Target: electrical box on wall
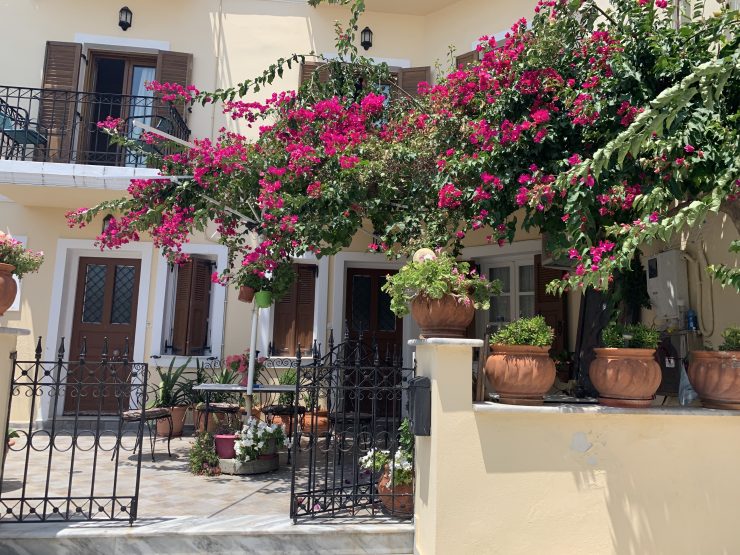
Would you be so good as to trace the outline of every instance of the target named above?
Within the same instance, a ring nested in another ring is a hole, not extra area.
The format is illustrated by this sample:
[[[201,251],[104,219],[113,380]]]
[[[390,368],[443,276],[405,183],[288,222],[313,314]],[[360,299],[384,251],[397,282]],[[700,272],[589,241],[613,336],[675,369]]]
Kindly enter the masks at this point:
[[[684,329],[683,313],[689,306],[688,290],[687,264],[680,250],[675,249],[660,253],[647,259],[647,287],[651,302],[656,314],[656,327],[664,329],[670,327]]]

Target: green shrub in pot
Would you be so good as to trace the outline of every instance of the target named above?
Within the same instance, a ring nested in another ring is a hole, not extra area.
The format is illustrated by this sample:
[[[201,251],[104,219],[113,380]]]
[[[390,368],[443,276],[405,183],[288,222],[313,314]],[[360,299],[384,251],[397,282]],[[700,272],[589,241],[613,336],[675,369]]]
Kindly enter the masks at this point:
[[[546,322],[543,316],[540,315],[529,318],[522,318],[507,325],[498,331],[490,337],[490,345],[526,345],[538,347],[548,347],[552,344],[554,336],[554,330]]]

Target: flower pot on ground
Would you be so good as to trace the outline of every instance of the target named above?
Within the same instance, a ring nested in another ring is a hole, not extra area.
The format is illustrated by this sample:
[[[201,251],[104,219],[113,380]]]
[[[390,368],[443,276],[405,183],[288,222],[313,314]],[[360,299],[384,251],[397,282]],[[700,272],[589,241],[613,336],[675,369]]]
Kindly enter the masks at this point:
[[[466,262],[458,262],[452,257],[445,253],[436,254],[429,249],[422,249],[414,255],[414,260],[401,268],[397,274],[388,276],[382,290],[391,297],[391,310],[400,318],[410,313],[421,327],[421,338],[446,337],[464,337],[466,329],[474,317],[474,309],[488,309],[490,305],[490,297],[498,293],[500,289],[498,282],[489,282]]]
[[[724,341],[717,351],[691,351],[688,372],[688,376],[691,384],[696,391],[705,407],[729,410],[740,410],[740,327],[734,325],[723,332]]]
[[[197,406],[194,410],[194,419],[195,433],[197,434],[207,432],[211,434],[215,433],[219,425],[218,421],[214,413],[210,414],[208,419],[207,426],[206,425],[205,405],[203,403],[202,406]]]
[[[600,404],[608,406],[627,408],[649,407],[661,382],[662,376],[660,367],[655,357],[659,336],[658,332],[641,324],[629,325],[610,324],[602,333],[602,343],[605,347],[593,349],[596,356],[589,368],[589,376],[594,388],[598,391]]]
[[[17,293],[17,284],[13,277],[21,278],[27,273],[36,272],[43,262],[43,253],[26,249],[22,243],[11,236],[0,231],[0,317],[12,305]]]
[[[232,459],[236,458],[235,449],[235,442],[240,437],[238,434],[230,433],[223,434],[218,434],[214,435],[214,447],[219,459]]]
[[[303,425],[304,432],[320,434],[327,432],[329,428],[329,424],[328,411],[324,410],[314,410],[308,409],[304,416]]]
[[[402,518],[409,518],[413,517],[414,499],[413,486],[412,482],[394,485],[391,479],[392,471],[387,464],[378,484],[378,496],[381,503],[384,508],[390,515]]]
[[[165,372],[160,366],[156,368],[160,381],[157,388],[153,406],[157,408],[168,408],[171,412],[171,425],[169,419],[161,419],[157,421],[157,435],[161,437],[178,437],[182,435],[185,415],[187,408],[185,404],[187,401],[183,384],[180,381],[191,360],[189,357],[184,364],[174,368],[175,360],[174,356]]]
[[[240,286],[239,291],[238,300],[244,302],[249,303],[253,301],[256,292],[254,288],[247,286]]]
[[[235,443],[236,457],[237,460],[244,463],[257,460],[270,460],[277,459],[277,450],[279,446],[288,446],[289,442],[284,427],[274,423],[269,425],[264,422],[250,418],[248,422],[242,429],[237,438]]]
[[[539,405],[543,403],[544,396],[554,384],[556,373],[555,363],[548,354],[554,337],[554,332],[541,315],[530,318],[523,318],[506,326],[490,337],[491,353],[486,362],[485,369],[486,376],[492,388],[499,396],[499,402],[506,404],[529,405]]]

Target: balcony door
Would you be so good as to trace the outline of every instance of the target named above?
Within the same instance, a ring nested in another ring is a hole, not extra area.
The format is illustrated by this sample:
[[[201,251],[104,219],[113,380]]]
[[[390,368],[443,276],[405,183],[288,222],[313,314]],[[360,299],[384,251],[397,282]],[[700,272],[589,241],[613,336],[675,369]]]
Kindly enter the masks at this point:
[[[129,138],[136,139],[143,133],[140,128],[130,125],[135,121],[150,125],[154,109],[154,94],[144,86],[155,79],[157,56],[132,56],[117,54],[92,52],[90,57],[91,69],[83,110],[85,122],[85,131],[81,139],[84,143],[82,150],[86,151],[86,162],[90,164],[140,166],[145,162],[144,156],[118,146],[110,144],[109,137],[98,128],[97,122],[110,118],[120,118],[126,121]]]

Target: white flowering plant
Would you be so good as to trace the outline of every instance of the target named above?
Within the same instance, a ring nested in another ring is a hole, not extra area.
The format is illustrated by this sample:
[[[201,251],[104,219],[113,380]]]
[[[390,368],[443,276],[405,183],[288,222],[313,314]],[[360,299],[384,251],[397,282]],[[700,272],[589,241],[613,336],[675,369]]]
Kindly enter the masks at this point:
[[[259,455],[266,454],[272,445],[282,445],[286,447],[290,447],[290,441],[286,434],[283,424],[268,424],[254,418],[250,418],[239,434],[238,438],[235,442],[236,459],[242,462],[250,461],[256,459]]]
[[[364,456],[359,459],[360,466],[364,469],[369,470],[382,475],[386,472],[390,474],[388,483],[388,487],[408,485],[412,483],[413,477],[413,437],[410,432],[408,420],[404,420],[399,429],[400,433],[399,446],[393,453],[389,450],[383,450],[372,448]]]

